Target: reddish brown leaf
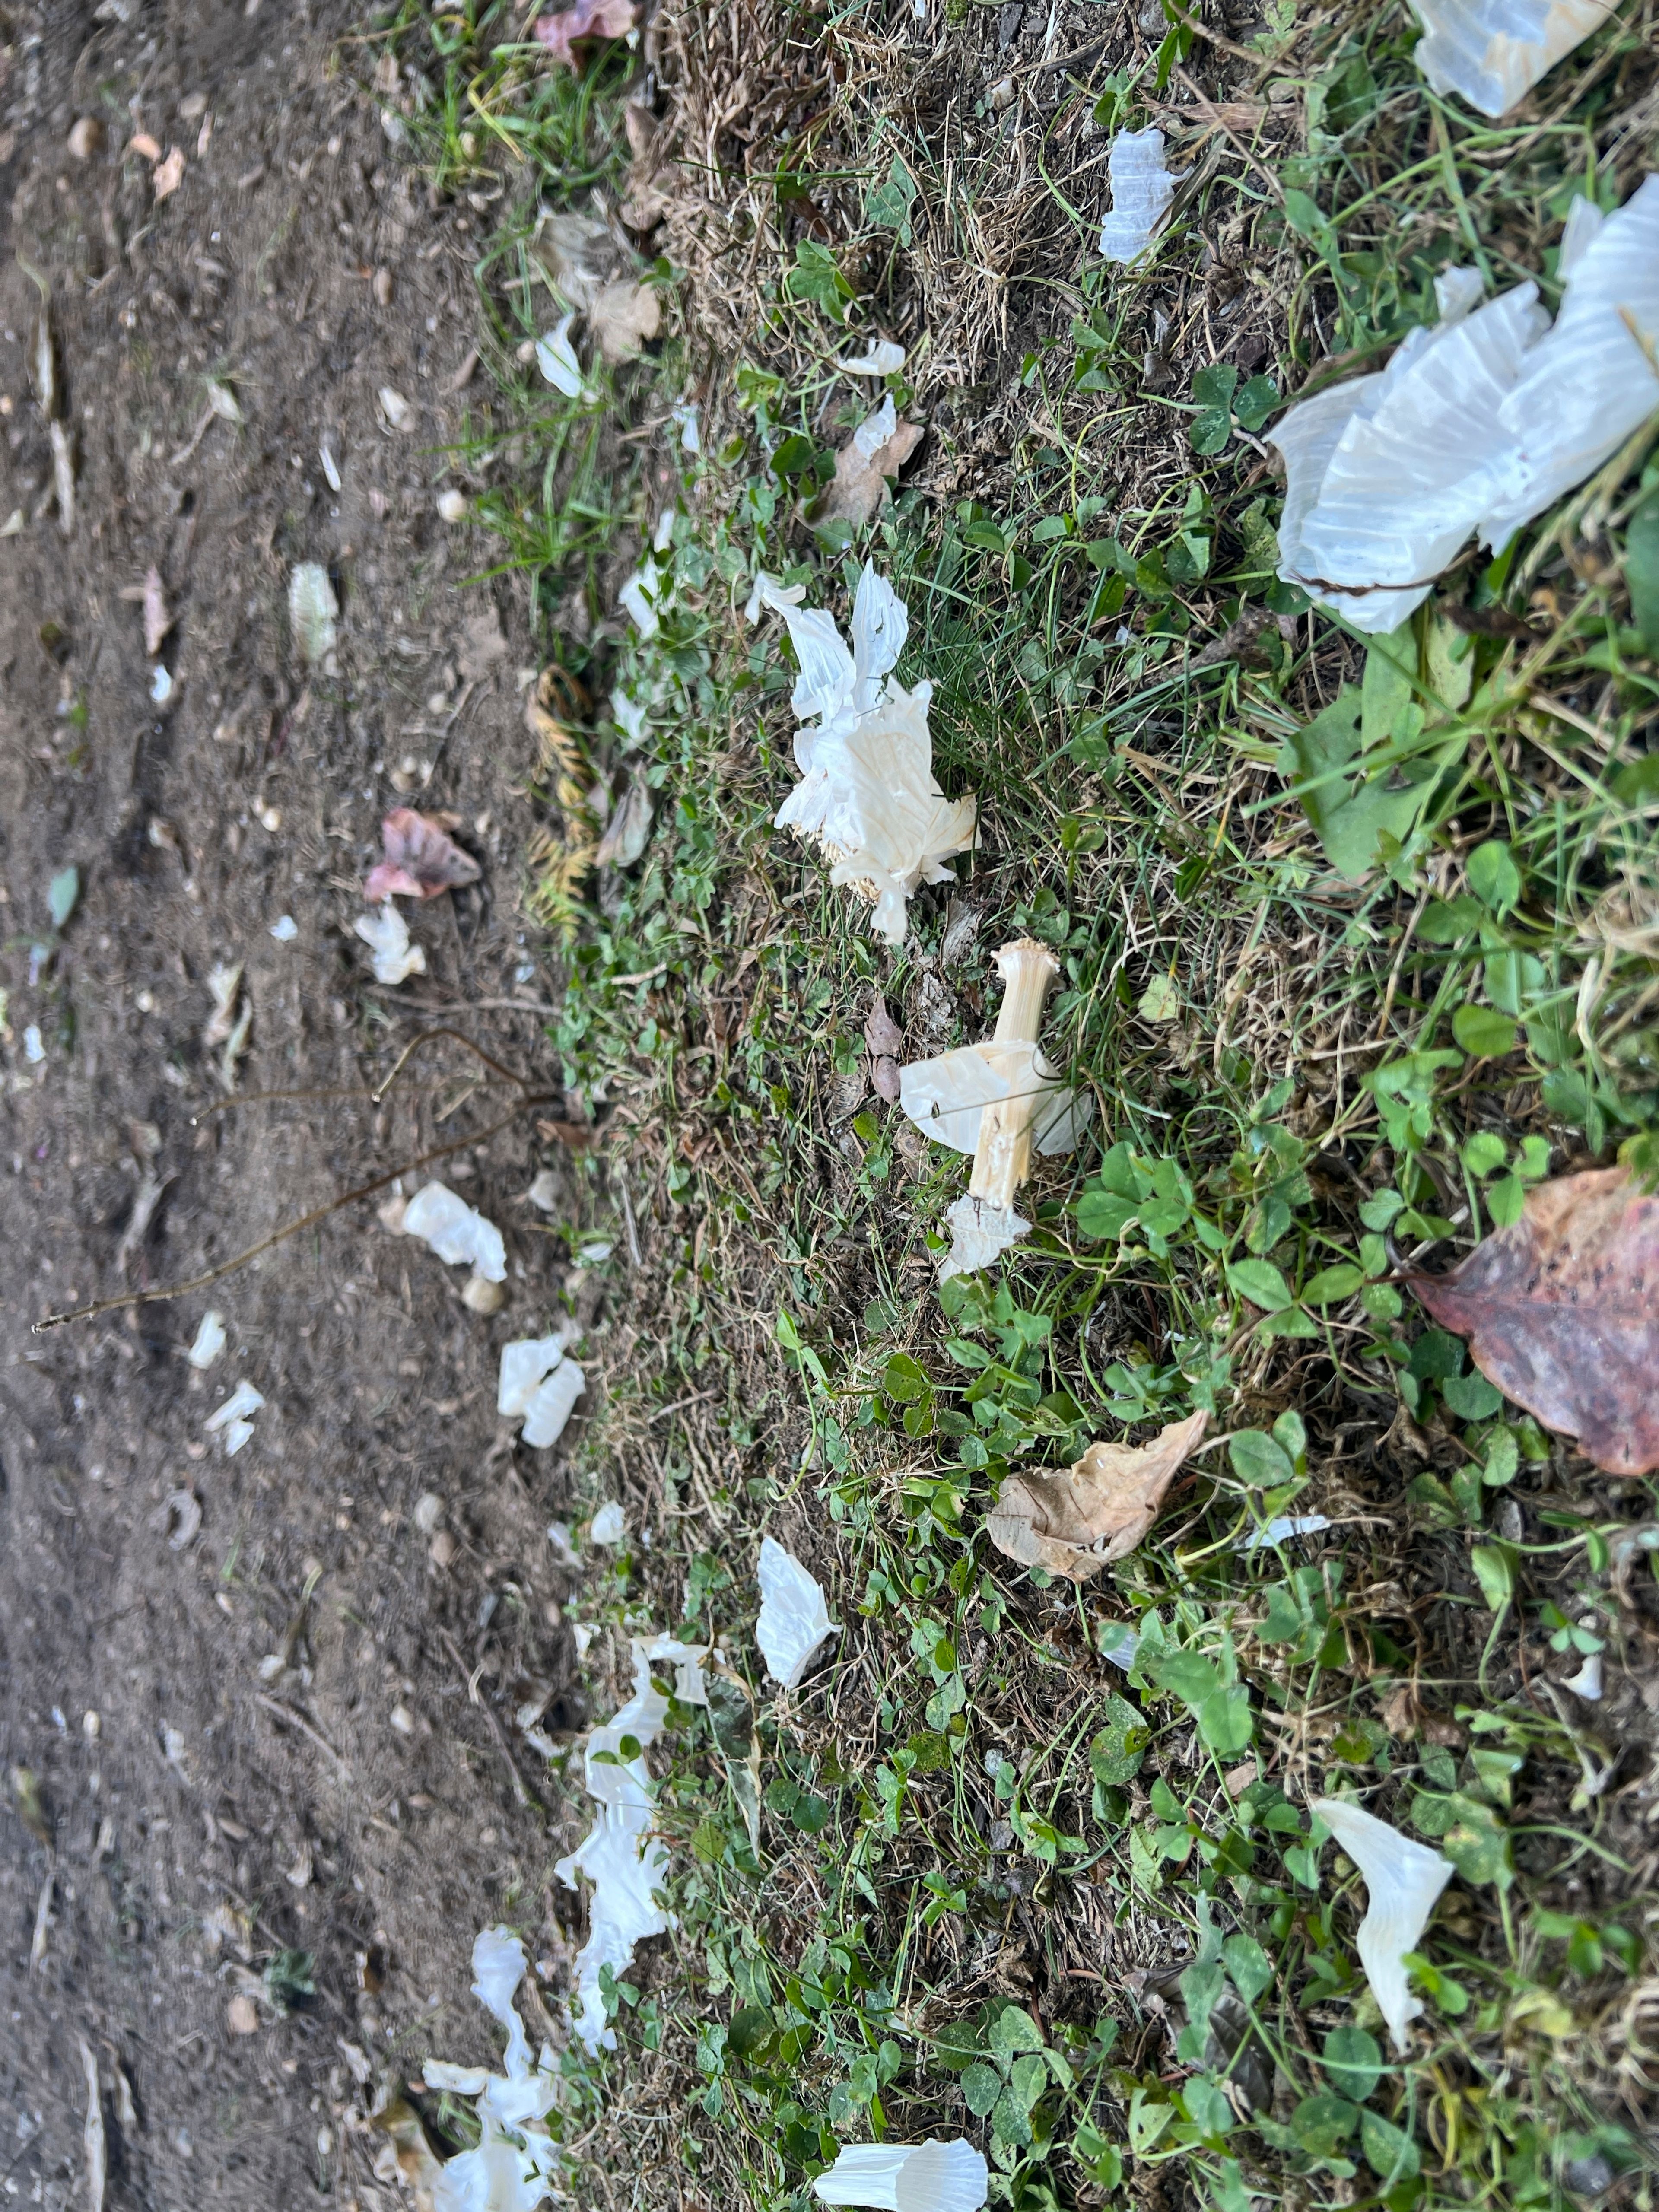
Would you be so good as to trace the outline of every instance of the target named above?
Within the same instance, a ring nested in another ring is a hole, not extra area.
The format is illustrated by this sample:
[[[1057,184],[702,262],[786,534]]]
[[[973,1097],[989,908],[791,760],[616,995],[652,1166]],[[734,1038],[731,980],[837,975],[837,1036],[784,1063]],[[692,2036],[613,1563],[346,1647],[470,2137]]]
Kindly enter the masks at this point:
[[[872,1054],[878,1058],[896,1056],[903,1048],[902,1031],[892,1018],[886,1007],[884,996],[878,992],[874,994],[864,1029],[865,1040]]]
[[[1005,1479],[996,1508],[985,1522],[992,1543],[1006,1556],[1079,1584],[1133,1550],[1152,1527],[1175,1474],[1203,1436],[1208,1416],[1200,1412],[1183,1422],[1166,1426],[1152,1442],[1139,1447],[1107,1443],[1095,1443],[1070,1469],[1015,1474]]]
[[[574,48],[578,40],[621,38],[635,27],[638,15],[633,0],[574,0],[574,4],[561,13],[545,15],[536,22],[534,35],[556,60],[573,69],[578,65]]]
[[[456,845],[438,823],[410,808],[398,808],[386,817],[382,825],[385,859],[371,871],[364,884],[364,896],[370,903],[397,896],[428,899],[479,878],[479,864]]]
[[[1468,1339],[1475,1364],[1498,1389],[1551,1428],[1573,1437],[1595,1465],[1612,1474],[1634,1477],[1659,1468],[1659,1197],[1641,1193],[1626,1169],[1616,1168],[1557,1178],[1528,1193],[1521,1220],[1491,1235],[1456,1267],[1443,1277],[1414,1276],[1410,1287],[1437,1323]]]

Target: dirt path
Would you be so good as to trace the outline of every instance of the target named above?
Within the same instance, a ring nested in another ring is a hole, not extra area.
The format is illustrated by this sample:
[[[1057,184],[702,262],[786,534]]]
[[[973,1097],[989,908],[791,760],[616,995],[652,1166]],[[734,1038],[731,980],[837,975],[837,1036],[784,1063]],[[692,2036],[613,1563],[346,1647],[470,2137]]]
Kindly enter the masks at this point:
[[[428,203],[384,132],[345,7],[238,0],[0,7],[0,517],[22,515],[0,547],[0,825],[9,1032],[0,1042],[0,1753],[38,1779],[44,1826],[16,1784],[0,1817],[0,2187],[23,2203],[82,2203],[83,2039],[98,2061],[114,2206],[393,2201],[369,2176],[376,2144],[350,2121],[354,2073],[482,2044],[465,1994],[472,1933],[507,1900],[536,1895],[550,1855],[542,1813],[518,1800],[485,1701],[563,1692],[570,1670],[545,1524],[562,1462],[494,1451],[496,1347],[550,1316],[562,1255],[520,1197],[541,1159],[530,1119],[443,1171],[508,1231],[509,1306],[487,1321],[461,1306],[460,1278],[355,1206],[204,1294],[34,1337],[42,1313],[121,1289],[184,1279],[416,1148],[416,1104],[252,1106],[194,1125],[220,1092],[209,973],[239,962],[253,1017],[240,1090],[353,1084],[415,1031],[409,1005],[482,1010],[469,1027],[522,1066],[540,1050],[536,1019],[488,1003],[546,1000],[550,987],[515,917],[530,754],[516,685],[528,644],[511,595],[462,585],[482,549],[438,516],[446,442],[482,402],[468,377],[475,214]],[[410,799],[456,812],[483,882],[410,915],[430,972],[395,995],[374,986],[349,930],[383,811]],[[50,508],[52,454],[27,368],[37,293],[23,259],[48,278],[77,483],[71,536]],[[328,565],[343,602],[337,672],[304,678],[288,634],[287,578],[300,559]],[[264,1394],[246,1449],[228,1458],[204,1421],[242,1376]],[[161,706],[133,592],[155,568],[171,617]],[[73,865],[82,884],[60,950],[29,979],[52,878]],[[310,1954],[316,1992],[280,2015],[264,1970],[280,1953]],[[183,1358],[210,1304],[225,1315],[228,1349],[206,1376]],[[135,133],[183,156],[183,182],[163,199]],[[70,126],[91,115],[105,143],[77,160]],[[210,378],[234,397],[241,425],[210,412]]]

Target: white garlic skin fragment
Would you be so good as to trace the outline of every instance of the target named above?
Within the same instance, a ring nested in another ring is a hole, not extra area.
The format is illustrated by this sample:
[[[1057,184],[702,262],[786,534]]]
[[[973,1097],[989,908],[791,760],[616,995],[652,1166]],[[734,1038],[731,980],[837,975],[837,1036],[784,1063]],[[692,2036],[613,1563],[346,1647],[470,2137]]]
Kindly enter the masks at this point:
[[[403,1216],[403,1232],[425,1243],[447,1264],[471,1263],[485,1280],[499,1284],[506,1279],[505,1248],[500,1231],[447,1186],[435,1181],[424,1185],[410,1201]]]
[[[1365,1881],[1369,1905],[1358,1933],[1357,1946],[1369,1984],[1389,2028],[1396,2053],[1404,2054],[1408,2047],[1407,2025],[1422,2012],[1422,2004],[1409,1992],[1403,1955],[1416,1950],[1436,1902],[1455,1871],[1451,1863],[1347,1799],[1312,1800],[1309,1809],[1323,1821],[1343,1851],[1352,1860]]]
[[[812,2183],[813,2193],[826,2205],[878,2207],[878,2212],[977,2212],[988,2195],[988,2169],[984,2157],[963,2138],[945,2142],[932,2138],[920,2146],[879,2144],[844,2147],[832,2166]]]
[[[1155,127],[1138,132],[1121,131],[1114,137],[1108,161],[1113,208],[1103,222],[1099,244],[1102,255],[1109,261],[1129,264],[1145,252],[1165,220],[1176,188],[1165,162],[1164,133]]]
[[[522,1442],[534,1449],[549,1449],[560,1439],[585,1386],[585,1373],[574,1362],[562,1361],[531,1396],[521,1432]]]
[[[1609,0],[1412,0],[1413,9],[1425,30],[1413,57],[1431,87],[1442,94],[1457,93],[1480,112],[1496,120],[1514,106],[1544,75],[1609,18]]]
[[[815,1578],[782,1547],[769,1535],[762,1540],[757,1574],[763,1604],[756,1625],[756,1640],[770,1676],[787,1690],[796,1688],[821,1644],[841,1630],[829,1617],[824,1592]]]

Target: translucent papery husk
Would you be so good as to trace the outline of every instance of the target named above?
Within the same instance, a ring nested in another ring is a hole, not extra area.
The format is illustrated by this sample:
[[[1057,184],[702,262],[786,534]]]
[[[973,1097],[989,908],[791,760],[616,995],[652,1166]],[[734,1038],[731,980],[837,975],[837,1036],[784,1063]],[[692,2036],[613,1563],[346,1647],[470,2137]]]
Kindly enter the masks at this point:
[[[1575,201],[1562,251],[1567,281],[1557,322],[1528,353],[1522,374],[1498,410],[1501,427],[1519,448],[1518,492],[1482,520],[1480,536],[1495,549],[1596,471],[1659,407],[1659,177],[1650,176],[1620,210],[1598,219],[1590,202]]]
[[[622,1739],[631,1735],[643,1750],[657,1737],[667,1712],[667,1700],[652,1684],[647,1644],[634,1640],[635,1694],[607,1725],[591,1731],[585,1753],[585,1785],[600,1808],[595,1826],[576,1850],[557,1863],[554,1872],[573,1890],[581,1873],[592,1881],[589,1937],[576,1960],[577,1987],[571,2014],[576,2031],[590,2051],[616,2049],[615,2032],[607,2027],[599,1978],[602,1967],[623,1974],[639,1942],[667,1930],[673,1923],[653,1896],[667,1878],[668,1861],[665,1847],[648,1837],[653,1808],[651,1784],[642,1755],[621,1760]]]
[[[557,2097],[553,2052],[544,2046],[536,2063],[514,2000],[526,1970],[522,1942],[507,1928],[481,1931],[473,1948],[474,1995],[507,2031],[508,2040],[500,2075],[486,2069],[458,2067],[435,2059],[426,2062],[425,2076],[431,2088],[475,2098],[482,2136],[477,2146],[445,2163],[433,2183],[434,2212],[532,2212],[551,2191],[557,2151],[542,2123]]]
[[[763,575],[756,580],[756,599],[785,617],[800,666],[792,701],[799,722],[793,749],[802,778],[774,818],[817,844],[831,864],[833,882],[860,888],[874,904],[873,927],[890,944],[904,941],[907,898],[923,883],[949,879],[945,861],[973,846],[976,835],[976,802],[947,799],[933,775],[928,710],[933,686],[925,681],[909,691],[889,680],[908,631],[907,611],[889,584],[866,564],[855,597],[850,649],[826,611],[800,606]]]
[[[988,1268],[1030,1231],[1031,1224],[1012,1207],[1000,1205],[969,1192],[954,1202],[943,1217],[953,1237],[951,1249],[939,1261],[938,1272],[940,1281]]]
[[[830,1636],[840,1633],[839,1626],[830,1620],[823,1586],[782,1547],[769,1535],[763,1540],[757,1571],[762,1601],[755,1636],[769,1674],[787,1691],[797,1686],[814,1655]]]
[[[1092,1098],[1064,1088],[1058,1071],[1037,1046],[1000,1046],[988,1039],[900,1069],[900,1109],[923,1133],[963,1153],[974,1153],[980,1142],[984,1108],[1029,1093],[1037,1097],[1031,1121],[1031,1147],[1042,1156],[1058,1156],[1073,1149],[1092,1112]]]
[[[1497,119],[1513,107],[1550,69],[1607,21],[1613,11],[1607,0],[1412,0],[1413,9],[1425,33],[1415,48],[1414,59],[1431,88],[1443,94],[1455,92],[1481,113]]]
[[[820,2202],[832,2205],[875,2207],[878,2212],[977,2212],[988,2194],[988,2167],[983,2155],[963,2139],[933,2140],[914,2146],[880,2144],[846,2146],[830,2168],[814,2180],[813,2191]]]
[[[932,775],[928,709],[933,687],[925,681],[912,692],[890,683],[883,703],[850,722],[823,732],[803,731],[795,747],[804,776],[775,817],[778,826],[789,827],[817,843],[830,861],[833,883],[857,886],[873,901],[872,927],[890,944],[902,945],[907,930],[907,900],[921,884],[949,880],[945,860],[973,847],[977,831],[975,799],[948,800]]]
[[[1288,486],[1279,531],[1280,574],[1368,635],[1391,632],[1419,605],[1472,534],[1496,550],[1596,471],[1659,406],[1659,179],[1650,178],[1623,209],[1604,218],[1590,202],[1575,201],[1561,246],[1564,302],[1553,328],[1528,282],[1471,313],[1467,304],[1479,281],[1470,270],[1450,270],[1437,282],[1443,319],[1432,331],[1412,332],[1383,374],[1360,379],[1293,406],[1269,435],[1285,459]]]
[[[1130,264],[1144,253],[1164,221],[1174,196],[1175,182],[1166,167],[1164,134],[1156,127],[1139,131],[1120,131],[1114,139],[1108,159],[1112,200],[1111,212],[1103,220],[1099,249],[1106,259],[1121,264]]]
[[[1436,578],[1472,536],[1487,509],[1515,485],[1521,449],[1502,427],[1499,409],[1516,385],[1527,349],[1549,325],[1534,285],[1527,283],[1439,331],[1399,378],[1384,378],[1372,409],[1356,409],[1335,441],[1314,508],[1302,527],[1299,563],[1304,583],[1369,587],[1353,622],[1369,632],[1391,632],[1431,593]]]
[[[1324,1798],[1310,1802],[1310,1810],[1322,1819],[1340,1847],[1358,1869],[1366,1883],[1368,1905],[1356,1939],[1361,1962],[1397,2053],[1407,2051],[1408,2023],[1424,2009],[1409,1991],[1404,1955],[1416,1950],[1434,1906],[1455,1870],[1450,1863],[1348,1800]]]

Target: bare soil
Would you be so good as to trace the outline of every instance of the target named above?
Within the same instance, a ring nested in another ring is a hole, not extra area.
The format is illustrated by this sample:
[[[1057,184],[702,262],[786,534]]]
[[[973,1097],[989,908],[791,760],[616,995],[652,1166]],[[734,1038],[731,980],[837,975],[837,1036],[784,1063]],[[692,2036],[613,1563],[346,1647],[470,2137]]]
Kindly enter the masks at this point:
[[[24,2204],[83,2203],[84,2040],[98,2060],[114,2207],[395,2202],[361,2077],[489,2047],[466,1991],[473,1933],[505,1910],[533,1922],[553,1848],[498,1720],[533,1685],[557,1728],[580,1720],[546,1522],[562,1496],[563,1455],[514,1455],[493,1409],[498,1345],[551,1317],[566,1255],[521,1196],[544,1156],[532,1114],[439,1170],[507,1231],[509,1304],[488,1320],[461,1305],[461,1276],[354,1205],[202,1293],[33,1334],[34,1322],[78,1302],[187,1279],[421,1148],[506,1111],[500,1090],[434,1127],[411,1091],[373,1110],[363,1084],[441,1011],[539,1082],[549,978],[516,911],[534,749],[522,726],[523,597],[469,580],[480,546],[437,516],[447,444],[484,402],[468,371],[479,210],[437,205],[384,130],[350,9],[320,0],[53,0],[0,10],[0,520],[22,510],[0,550],[0,984],[9,991],[0,1086],[0,1765],[37,1777],[43,1822],[16,1775],[0,1811],[0,2190]],[[430,972],[393,994],[374,985],[350,928],[385,811],[404,802],[455,813],[480,884],[408,913]],[[27,365],[39,296],[23,259],[46,276],[77,479],[72,535],[51,507],[52,453]],[[204,1111],[222,1096],[207,977],[240,962],[254,1015],[239,1091],[345,1088],[356,1096]],[[337,671],[306,677],[289,636],[287,579],[296,560],[329,566],[342,602]],[[231,1457],[204,1423],[242,1376],[264,1394],[252,1441]],[[174,623],[159,653],[173,688],[159,707],[135,590],[155,567]],[[82,888],[59,947],[29,980],[52,877],[73,864]],[[273,2006],[264,1969],[283,1952],[310,1954],[315,1994]],[[228,1346],[206,1375],[183,1356],[210,1304],[225,1315]],[[137,133],[184,155],[183,183],[159,202]],[[241,426],[207,413],[210,377],[234,392]],[[91,115],[105,143],[76,159],[70,126]],[[408,428],[389,428],[383,387],[408,401]]]

